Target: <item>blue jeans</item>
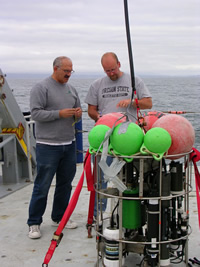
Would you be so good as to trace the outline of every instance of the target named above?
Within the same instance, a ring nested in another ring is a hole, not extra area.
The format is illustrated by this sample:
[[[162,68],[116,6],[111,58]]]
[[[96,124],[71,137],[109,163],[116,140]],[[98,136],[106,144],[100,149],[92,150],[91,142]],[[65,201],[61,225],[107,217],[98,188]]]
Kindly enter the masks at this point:
[[[71,193],[72,188],[71,184],[75,175],[76,171],[76,146],[74,141],[71,145],[62,145],[56,146],[41,144],[37,144],[36,147],[37,171],[37,175],[35,180],[34,185],[32,196],[29,207],[29,217],[27,223],[29,225],[39,225],[43,222],[42,217],[45,211],[47,203],[48,193],[54,176],[56,173],[56,185],[54,195],[53,205],[52,210],[51,217],[53,221],[58,222],[61,220],[64,213],[68,205]]]
[[[101,176],[99,180],[98,187],[102,186],[101,187],[101,189],[106,189],[107,187],[107,181],[104,180],[104,174],[102,170],[100,170],[100,176]],[[105,211],[107,207],[107,198],[102,198],[100,202],[99,201],[99,204],[98,208],[100,212],[100,204],[101,202],[102,212],[106,212]],[[93,214],[96,219],[97,215],[97,194],[95,194],[95,199],[94,214]],[[113,160],[114,159],[110,156],[108,156],[106,160],[107,165],[110,166]]]

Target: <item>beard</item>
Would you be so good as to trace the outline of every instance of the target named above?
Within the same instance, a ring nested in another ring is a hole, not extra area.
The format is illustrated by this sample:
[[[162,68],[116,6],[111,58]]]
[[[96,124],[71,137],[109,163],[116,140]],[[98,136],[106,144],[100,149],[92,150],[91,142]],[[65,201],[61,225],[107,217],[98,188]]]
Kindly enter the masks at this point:
[[[119,77],[119,75],[117,74],[115,74],[113,75],[108,77],[113,81],[116,81]]]

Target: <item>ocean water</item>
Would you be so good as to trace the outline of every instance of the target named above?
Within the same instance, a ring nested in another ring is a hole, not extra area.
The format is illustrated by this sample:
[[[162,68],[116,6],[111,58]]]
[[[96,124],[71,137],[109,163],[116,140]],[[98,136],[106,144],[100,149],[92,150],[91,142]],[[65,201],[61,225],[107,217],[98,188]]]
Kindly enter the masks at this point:
[[[153,106],[152,110],[161,111],[186,111],[187,113],[180,115],[188,119],[194,128],[195,132],[195,142],[194,147],[200,151],[200,99],[199,95],[200,91],[200,76],[187,77],[163,76],[141,76],[141,77],[149,89],[152,94]],[[83,147],[85,152],[89,146],[88,139],[88,133],[92,128],[94,126],[94,122],[88,117],[87,110],[87,104],[83,103],[90,85],[96,78],[96,77],[79,78],[74,76],[69,81],[77,90],[79,94],[81,101],[83,111],[83,117],[82,121],[83,129]],[[33,85],[40,81],[41,79],[15,79],[7,77],[7,81],[9,85],[12,90],[18,104],[23,112],[29,111],[29,101],[30,91]]]

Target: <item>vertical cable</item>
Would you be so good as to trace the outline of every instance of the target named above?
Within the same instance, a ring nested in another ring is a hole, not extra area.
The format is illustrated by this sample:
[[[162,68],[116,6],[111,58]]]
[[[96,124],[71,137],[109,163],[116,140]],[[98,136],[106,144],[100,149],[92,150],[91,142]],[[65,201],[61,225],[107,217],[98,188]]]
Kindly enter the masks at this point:
[[[135,86],[135,78],[134,71],[133,58],[132,51],[131,40],[130,33],[129,20],[128,9],[128,5],[127,0],[124,0],[124,9],[125,17],[126,31],[127,39],[128,51],[129,57],[130,71],[131,79],[132,93],[132,97],[131,97],[133,100],[134,94],[135,89],[136,91]]]

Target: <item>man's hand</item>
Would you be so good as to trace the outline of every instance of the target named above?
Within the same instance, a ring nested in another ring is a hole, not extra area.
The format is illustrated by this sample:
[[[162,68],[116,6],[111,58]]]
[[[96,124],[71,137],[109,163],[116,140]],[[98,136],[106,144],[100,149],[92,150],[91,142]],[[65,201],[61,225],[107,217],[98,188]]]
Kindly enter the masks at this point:
[[[131,99],[123,99],[125,100],[121,100],[117,105],[117,107],[125,108],[128,107],[131,101]]]
[[[68,109],[63,109],[59,111],[59,116],[62,118],[66,118],[74,116],[78,118],[81,117],[82,113],[82,112],[81,108],[66,108]]]
[[[75,118],[80,118],[82,115],[82,110],[79,106],[78,108],[75,108]]]
[[[147,97],[147,98],[138,99],[137,102],[140,109],[151,109],[152,107],[152,99],[151,97]],[[123,99],[125,100],[121,100],[117,105],[117,107],[125,108],[129,106],[130,103],[132,104],[130,105],[136,108],[137,106],[136,107],[136,102],[133,98],[132,103],[131,103],[131,99]]]

